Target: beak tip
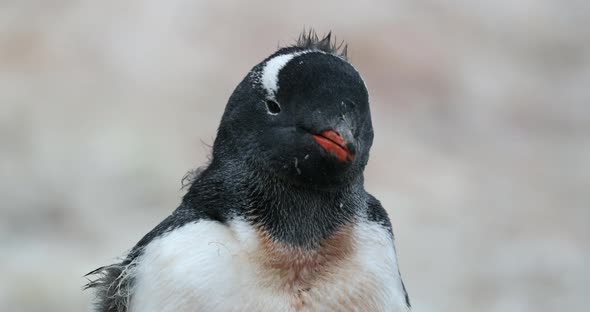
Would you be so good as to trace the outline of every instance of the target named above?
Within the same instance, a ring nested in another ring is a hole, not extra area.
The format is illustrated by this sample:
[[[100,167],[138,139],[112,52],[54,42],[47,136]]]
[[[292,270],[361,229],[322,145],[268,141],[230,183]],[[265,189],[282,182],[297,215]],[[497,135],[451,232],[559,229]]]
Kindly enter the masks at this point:
[[[351,156],[354,158],[354,157],[356,153],[356,147],[352,142],[348,142],[346,145],[346,147],[348,150]]]

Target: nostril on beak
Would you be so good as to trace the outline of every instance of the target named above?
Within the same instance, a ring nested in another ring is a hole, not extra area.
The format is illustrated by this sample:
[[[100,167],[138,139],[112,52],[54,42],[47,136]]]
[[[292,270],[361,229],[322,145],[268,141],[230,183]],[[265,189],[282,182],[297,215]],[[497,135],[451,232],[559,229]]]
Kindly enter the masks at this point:
[[[346,123],[342,122],[341,122],[337,124],[337,125],[334,129],[334,130],[342,140],[345,144],[345,146],[351,150],[354,150],[354,142],[355,142],[353,134],[351,128]],[[352,149],[351,149],[349,145],[353,144]]]

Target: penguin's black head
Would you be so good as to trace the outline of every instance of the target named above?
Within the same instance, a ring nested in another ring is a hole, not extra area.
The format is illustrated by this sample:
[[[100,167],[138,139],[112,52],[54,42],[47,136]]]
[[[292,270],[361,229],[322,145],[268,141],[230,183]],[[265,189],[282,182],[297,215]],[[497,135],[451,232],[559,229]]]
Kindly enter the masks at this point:
[[[214,146],[213,159],[229,162],[255,170],[268,172],[282,179],[317,188],[330,188],[349,183],[361,175],[368,160],[373,134],[367,90],[360,75],[346,59],[346,47],[341,54],[338,48],[331,40],[330,34],[321,39],[311,32],[301,36],[296,45],[281,49],[254,67],[234,91],[226,107]]]

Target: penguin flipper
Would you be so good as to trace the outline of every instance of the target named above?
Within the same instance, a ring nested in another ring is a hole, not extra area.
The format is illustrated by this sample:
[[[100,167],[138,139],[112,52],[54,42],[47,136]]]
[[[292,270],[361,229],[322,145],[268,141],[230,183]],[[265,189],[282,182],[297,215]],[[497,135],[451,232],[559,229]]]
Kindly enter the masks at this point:
[[[135,278],[135,269],[145,246],[155,239],[164,235],[169,232],[190,222],[195,222],[202,219],[213,219],[221,222],[224,221],[207,211],[205,211],[182,205],[169,216],[141,239],[133,248],[121,262],[101,267],[94,270],[84,276],[90,280],[82,289],[95,289],[95,299],[93,311],[98,312],[127,312],[130,300],[132,296],[132,291]],[[94,279],[88,278],[93,275]]]
[[[388,229],[392,236],[392,238],[394,237],[392,225],[389,218],[387,211],[383,207],[380,201],[370,194],[368,194],[368,218],[370,222],[375,222]],[[410,301],[407,291],[400,274],[400,280],[402,288],[404,293],[406,305],[407,305],[408,309],[412,307]]]

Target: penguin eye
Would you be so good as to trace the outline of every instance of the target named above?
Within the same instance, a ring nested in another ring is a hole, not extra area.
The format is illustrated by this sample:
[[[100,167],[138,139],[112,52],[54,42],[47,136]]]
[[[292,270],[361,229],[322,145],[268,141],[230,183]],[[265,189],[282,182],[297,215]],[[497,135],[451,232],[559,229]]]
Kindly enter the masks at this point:
[[[275,100],[269,99],[265,101],[267,102],[266,103],[267,109],[269,114],[274,115],[276,115],[280,113],[281,112],[281,108],[279,104]]]

